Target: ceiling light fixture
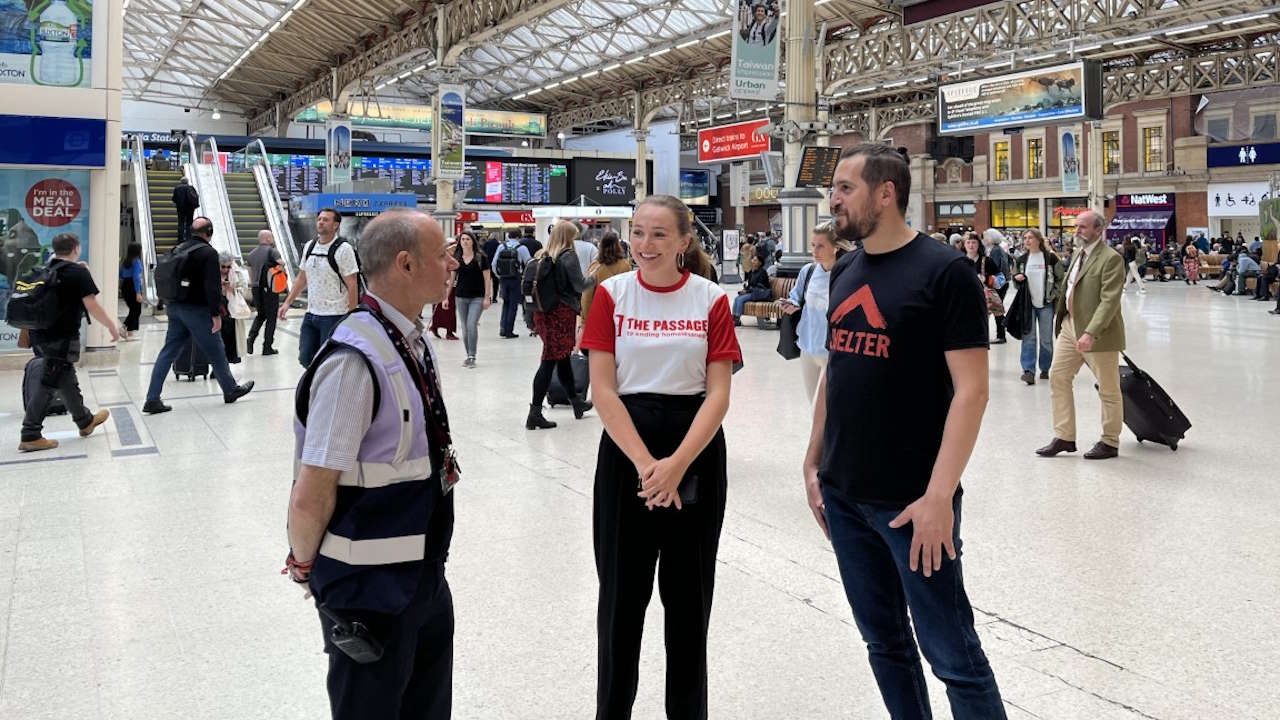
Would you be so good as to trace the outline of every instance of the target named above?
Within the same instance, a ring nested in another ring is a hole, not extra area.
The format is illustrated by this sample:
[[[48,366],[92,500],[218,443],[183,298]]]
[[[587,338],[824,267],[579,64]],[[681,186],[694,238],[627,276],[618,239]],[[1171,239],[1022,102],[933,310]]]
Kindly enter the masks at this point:
[[[621,67],[621,63],[616,63],[603,68],[602,72],[609,72],[617,69]]]
[[[697,44],[701,40],[697,39],[693,39],[680,44],[676,46],[676,49],[683,49]]]
[[[1102,47],[1102,43],[1097,43],[1088,45],[1076,47],[1074,52],[1078,53],[1087,52],[1099,49]]]
[[[1205,24],[1196,25],[1172,30],[1165,32],[1166,35],[1173,36],[1195,32],[1206,30],[1209,26]]]
[[[883,86],[885,89],[889,89],[903,86],[907,84],[906,80],[891,83],[887,83]]]
[[[544,90],[550,90],[555,88],[563,84],[559,81],[555,82],[549,83],[542,88]]]
[[[1265,19],[1271,15],[1271,11],[1267,11],[1224,20],[1220,21],[1222,25],[1232,25],[1256,20]]]
[[[708,40],[714,39],[728,35],[731,31],[727,29],[711,35],[706,38]]]
[[[516,95],[511,98],[513,101],[518,100],[520,100],[526,97],[528,93],[523,93]]]
[[[414,73],[419,73],[426,69],[429,65],[423,64],[416,67],[411,71]]]
[[[521,147],[527,147],[530,145],[529,144],[528,140],[522,140],[521,143]]]
[[[1145,35],[1132,36],[1132,37],[1116,39],[1112,41],[1115,46],[1139,43],[1153,39],[1153,34],[1143,34]]]
[[[624,61],[623,65],[631,65],[639,62],[643,60],[645,56],[638,56],[631,59]]]
[[[730,118],[734,114],[730,113],[725,113],[723,114],[717,115],[716,114],[715,119],[726,119]]]
[[[1037,62],[1049,59],[1056,57],[1059,54],[1055,51],[1056,52],[1051,52],[1026,58],[1023,62]]]
[[[579,79],[585,79],[590,78],[598,74],[601,71],[595,70],[589,72],[582,75]]]
[[[852,91],[853,93],[858,94],[862,94],[872,92],[876,90],[878,86],[869,86],[867,87],[859,88]]]
[[[221,120],[221,114],[217,108],[215,107],[213,110],[211,117],[214,120]]]
[[[665,48],[651,53],[646,57],[653,58],[658,57],[667,53],[671,51],[671,48]]]

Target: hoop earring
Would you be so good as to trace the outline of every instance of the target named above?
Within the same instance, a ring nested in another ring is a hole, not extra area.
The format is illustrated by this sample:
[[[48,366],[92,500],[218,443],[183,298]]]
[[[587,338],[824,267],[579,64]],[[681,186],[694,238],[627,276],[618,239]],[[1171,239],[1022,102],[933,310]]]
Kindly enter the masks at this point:
[[[685,268],[685,254],[682,250],[681,252],[677,254],[677,266],[679,270],[683,271]]]

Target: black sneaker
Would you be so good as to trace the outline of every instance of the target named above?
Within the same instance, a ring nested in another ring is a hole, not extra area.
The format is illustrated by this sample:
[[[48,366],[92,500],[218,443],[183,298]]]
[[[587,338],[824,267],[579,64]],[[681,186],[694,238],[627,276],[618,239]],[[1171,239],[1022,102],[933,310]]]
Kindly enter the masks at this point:
[[[1035,385],[1035,374],[1031,371],[1026,371],[1021,374],[1021,379],[1025,384],[1030,385]]]
[[[1039,378],[1045,380],[1049,379],[1049,372],[1047,371],[1041,371]]]
[[[164,404],[159,400],[148,400],[144,405],[142,409],[145,414],[156,414],[165,413],[171,411],[172,407]]]
[[[279,354],[279,351],[273,348],[264,348],[262,352],[262,356],[270,356]]]
[[[224,394],[224,401],[227,405],[233,403],[240,398],[250,393],[254,386],[254,381],[249,381],[238,386],[233,391]]]

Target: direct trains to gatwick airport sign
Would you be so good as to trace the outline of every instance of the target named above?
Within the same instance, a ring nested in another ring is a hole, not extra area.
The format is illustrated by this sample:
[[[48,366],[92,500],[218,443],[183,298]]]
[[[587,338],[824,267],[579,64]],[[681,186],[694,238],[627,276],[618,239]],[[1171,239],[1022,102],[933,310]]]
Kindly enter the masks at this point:
[[[761,131],[768,123],[767,118],[728,125],[703,129],[698,131],[698,163],[714,163],[737,160],[756,159],[761,153],[770,150],[770,138]]]

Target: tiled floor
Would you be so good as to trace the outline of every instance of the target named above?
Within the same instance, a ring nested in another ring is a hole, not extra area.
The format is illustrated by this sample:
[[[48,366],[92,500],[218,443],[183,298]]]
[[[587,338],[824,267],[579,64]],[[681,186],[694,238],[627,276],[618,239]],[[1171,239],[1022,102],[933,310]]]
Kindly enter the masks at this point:
[[[1279,485],[1274,467],[1280,322],[1257,303],[1171,283],[1123,300],[1132,357],[1165,385],[1196,425],[1178,452],[1138,443],[1126,431],[1120,459],[1096,465],[1074,457],[1040,461],[1030,452],[1050,437],[1048,385],[1025,387],[1017,379],[1017,346],[995,347],[991,407],[966,479],[966,570],[983,637],[1013,718],[1244,720],[1278,717],[1280,656]],[[224,406],[214,383],[169,383],[166,394],[176,411],[153,419],[138,412],[164,327],[148,326],[142,342],[125,345],[119,371],[80,371],[91,404],[111,407],[116,419],[99,435],[81,441],[66,417],[51,419],[48,429],[64,446],[45,455],[18,456],[19,375],[0,378],[0,593],[0,719],[316,718],[325,716],[324,659],[314,610],[278,572],[286,551],[284,516],[291,475],[291,420],[296,338],[284,335],[280,357],[251,357],[235,371],[259,389],[236,405]],[[446,391],[467,474],[458,491],[458,521],[449,573],[456,603],[455,718],[590,718],[594,691],[596,582],[591,551],[590,496],[599,420],[574,421],[566,409],[550,411],[560,429],[526,433],[522,423],[539,343],[496,338],[496,309],[484,316],[479,370],[463,370],[461,343],[440,342]],[[726,425],[730,451],[730,488],[710,643],[712,714],[724,718],[885,718],[839,582],[833,557],[807,511],[798,470],[809,426],[798,371],[772,353],[776,335],[748,327],[739,332],[747,355]],[[661,614],[651,611],[636,718],[662,717]],[[1097,433],[1098,404],[1083,376],[1078,382],[1082,442]],[[936,717],[950,717],[940,685],[930,678]]]

